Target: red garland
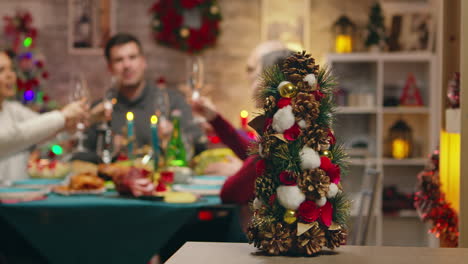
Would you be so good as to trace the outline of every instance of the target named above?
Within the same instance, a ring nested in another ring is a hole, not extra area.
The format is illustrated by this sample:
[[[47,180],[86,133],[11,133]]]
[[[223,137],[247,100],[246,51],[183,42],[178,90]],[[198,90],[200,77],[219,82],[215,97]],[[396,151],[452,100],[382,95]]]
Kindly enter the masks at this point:
[[[441,245],[448,247],[457,247],[459,234],[458,227],[458,215],[452,207],[449,202],[446,202],[445,195],[441,190],[441,185],[439,179],[439,153],[436,149],[431,158],[431,168],[425,170],[418,174],[418,180],[417,191],[414,197],[414,205],[420,214],[422,221],[430,221],[433,227],[429,231],[437,237],[441,239]]]
[[[220,33],[219,24],[222,18],[216,0],[158,0],[149,10],[152,15],[152,22],[153,38],[160,44],[183,51],[187,52],[191,54],[200,52],[207,48],[215,45],[217,37]],[[200,28],[192,28],[184,23],[184,13],[192,9],[196,9],[200,14]]]

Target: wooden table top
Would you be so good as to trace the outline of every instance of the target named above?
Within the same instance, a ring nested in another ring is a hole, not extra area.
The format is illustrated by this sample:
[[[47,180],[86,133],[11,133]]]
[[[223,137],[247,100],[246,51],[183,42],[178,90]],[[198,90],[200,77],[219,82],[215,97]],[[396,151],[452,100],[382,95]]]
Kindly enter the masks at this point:
[[[278,263],[291,264],[333,264],[350,263],[365,264],[369,263],[388,264],[431,264],[435,263],[452,264],[468,264],[468,248],[434,248],[412,247],[389,247],[367,246],[343,246],[334,251],[325,251],[324,254],[317,257],[300,257],[266,256],[259,254],[256,248],[252,245],[241,243],[192,242],[187,242],[184,246],[175,253],[165,264],[185,263],[196,264],[232,264],[236,263],[249,264],[274,264]]]

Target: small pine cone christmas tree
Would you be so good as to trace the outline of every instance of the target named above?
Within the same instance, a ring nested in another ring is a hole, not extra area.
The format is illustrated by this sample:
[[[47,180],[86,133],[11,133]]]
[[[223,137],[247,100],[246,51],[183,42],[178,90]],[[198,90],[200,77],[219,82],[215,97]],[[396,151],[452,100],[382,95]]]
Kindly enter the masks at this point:
[[[264,103],[263,114],[251,122],[260,136],[258,147],[257,179],[255,186],[256,197],[252,205],[254,213],[248,232],[249,241],[256,247],[269,254],[276,255],[294,254],[309,255],[317,254],[324,247],[335,248],[343,244],[347,232],[346,227],[350,204],[343,193],[340,182],[346,167],[345,156],[341,145],[337,144],[332,132],[333,103],[332,96],[335,83],[333,77],[327,69],[319,69],[312,57],[308,54],[301,52],[288,57],[281,68],[276,66],[266,70],[263,75],[263,82],[257,100]]]

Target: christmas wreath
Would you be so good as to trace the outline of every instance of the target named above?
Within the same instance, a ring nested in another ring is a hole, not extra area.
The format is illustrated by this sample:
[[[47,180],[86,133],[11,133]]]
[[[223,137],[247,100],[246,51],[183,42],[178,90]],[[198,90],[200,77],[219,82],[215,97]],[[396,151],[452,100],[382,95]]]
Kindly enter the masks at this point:
[[[152,24],[153,38],[159,43],[166,46],[190,53],[198,53],[207,48],[215,45],[217,37],[219,34],[219,23],[221,20],[221,16],[219,8],[215,0],[157,0],[150,9],[152,16]]]

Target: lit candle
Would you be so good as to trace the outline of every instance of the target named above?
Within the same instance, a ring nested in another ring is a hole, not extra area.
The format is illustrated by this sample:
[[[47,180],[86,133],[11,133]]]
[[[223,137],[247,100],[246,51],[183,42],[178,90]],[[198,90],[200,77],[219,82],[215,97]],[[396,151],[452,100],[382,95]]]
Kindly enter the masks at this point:
[[[131,159],[133,155],[133,144],[134,126],[133,122],[134,118],[134,114],[131,112],[127,112],[126,116],[127,120],[127,131],[128,149],[128,153],[129,159]]]
[[[247,129],[248,119],[248,112],[246,110],[242,110],[240,114],[241,120],[241,126],[243,130]]]
[[[404,159],[409,157],[409,152],[410,150],[408,141],[403,139],[397,138],[398,139],[394,139],[392,143],[392,154],[393,158],[398,159]]]
[[[152,115],[151,118],[151,128],[152,142],[154,158],[154,172],[156,172],[158,168],[159,158],[159,144],[158,133],[157,128],[158,118],[156,115]]]
[[[352,37],[349,35],[341,34],[337,36],[335,42],[335,49],[337,53],[347,53],[352,52]]]

